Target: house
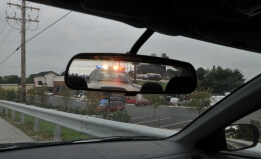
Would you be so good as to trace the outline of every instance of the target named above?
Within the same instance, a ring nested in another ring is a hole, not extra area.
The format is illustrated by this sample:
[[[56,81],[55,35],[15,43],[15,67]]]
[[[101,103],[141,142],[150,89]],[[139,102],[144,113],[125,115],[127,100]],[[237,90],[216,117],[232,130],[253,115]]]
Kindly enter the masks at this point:
[[[58,76],[60,75],[52,71],[47,71],[45,72],[41,72],[37,74],[34,78],[34,84],[36,88],[47,87],[47,90],[51,92],[54,92],[54,85],[56,80],[58,80],[60,84],[65,82],[64,81],[64,79],[63,81],[64,76]]]

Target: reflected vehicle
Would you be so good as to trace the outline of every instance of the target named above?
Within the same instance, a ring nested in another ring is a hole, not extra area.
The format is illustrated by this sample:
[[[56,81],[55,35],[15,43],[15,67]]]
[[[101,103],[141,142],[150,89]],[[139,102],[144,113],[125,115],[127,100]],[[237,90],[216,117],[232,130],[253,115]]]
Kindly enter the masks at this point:
[[[126,70],[124,68],[116,66],[112,67],[106,67],[97,66],[97,69],[92,72],[89,77],[88,83],[88,87],[91,88],[98,88],[102,89],[104,88],[109,89],[113,89],[134,91],[135,89],[132,84],[131,78],[129,76],[124,70]]]
[[[150,80],[160,81],[162,78],[160,74],[154,74],[152,73],[147,75],[147,79]]]

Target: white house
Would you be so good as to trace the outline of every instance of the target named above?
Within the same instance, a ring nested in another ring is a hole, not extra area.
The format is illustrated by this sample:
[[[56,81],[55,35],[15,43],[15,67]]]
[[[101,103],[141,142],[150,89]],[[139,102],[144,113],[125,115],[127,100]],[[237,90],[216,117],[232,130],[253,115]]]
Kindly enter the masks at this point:
[[[47,89],[52,92],[53,90],[53,82],[55,77],[59,76],[58,74],[52,71],[48,71],[46,72],[41,72],[37,74],[34,78],[34,81],[35,87],[41,87],[45,86],[49,88]]]

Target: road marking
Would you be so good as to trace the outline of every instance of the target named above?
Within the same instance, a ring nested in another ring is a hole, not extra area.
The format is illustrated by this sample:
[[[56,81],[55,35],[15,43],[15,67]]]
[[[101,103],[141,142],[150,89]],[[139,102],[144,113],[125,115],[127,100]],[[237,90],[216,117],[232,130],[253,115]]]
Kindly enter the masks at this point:
[[[131,118],[132,119],[137,119],[149,117],[152,117],[152,115],[148,116],[144,116]]]
[[[151,122],[158,121],[158,119],[157,119],[155,120],[154,120],[142,122],[135,123],[135,124],[139,124]],[[172,118],[162,118],[164,119],[160,119],[160,121],[163,120],[168,120]]]
[[[167,127],[175,125],[178,125],[184,123],[194,121],[192,120],[188,120],[186,121],[185,121],[177,123],[167,125],[161,126],[159,127],[162,128]]]

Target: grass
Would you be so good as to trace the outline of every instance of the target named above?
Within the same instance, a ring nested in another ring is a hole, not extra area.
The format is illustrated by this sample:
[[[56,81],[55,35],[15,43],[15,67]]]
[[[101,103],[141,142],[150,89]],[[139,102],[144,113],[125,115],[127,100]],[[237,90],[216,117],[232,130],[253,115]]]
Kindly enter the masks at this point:
[[[23,124],[20,123],[20,113],[16,113],[16,117],[15,120],[11,120],[10,114],[11,116],[11,111],[9,111],[9,115],[7,116],[6,116],[2,114],[0,116],[7,121],[12,124],[16,127],[22,131],[34,140],[37,141],[53,141],[54,139],[54,124],[50,123],[46,121],[40,120],[39,129],[37,132],[33,131],[34,125],[34,117],[33,117],[26,115],[25,116],[25,123]],[[67,128],[63,128],[62,126],[62,134],[61,139],[64,140],[75,140],[86,139],[91,138],[91,136],[84,134]]]
[[[138,86],[139,85],[142,85],[147,82],[155,82],[160,84],[163,88],[164,90],[167,84],[166,82],[156,81],[151,81],[147,80],[149,81],[137,81]]]

